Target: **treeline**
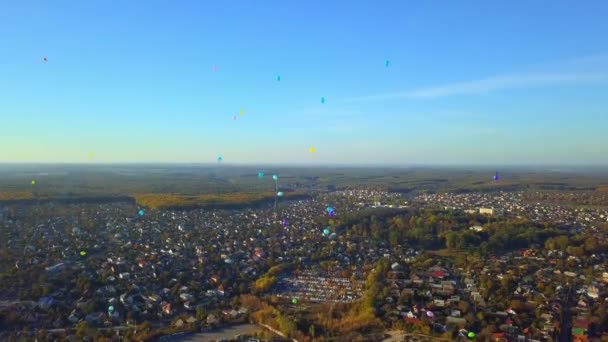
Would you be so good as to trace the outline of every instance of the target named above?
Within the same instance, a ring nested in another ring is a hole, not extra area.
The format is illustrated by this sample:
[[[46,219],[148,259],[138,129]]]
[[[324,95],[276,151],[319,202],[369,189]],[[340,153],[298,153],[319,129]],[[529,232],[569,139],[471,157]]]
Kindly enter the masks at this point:
[[[138,205],[156,209],[163,208],[184,208],[207,207],[234,207],[259,204],[265,202],[274,201],[276,194],[270,192],[256,193],[234,192],[235,193],[217,194],[204,194],[191,196],[176,194],[150,194],[134,195],[135,199]],[[289,200],[305,198],[309,196],[299,192],[285,192],[283,197],[278,200]]]
[[[487,222],[489,218],[474,214],[466,214],[459,212],[431,209],[421,209],[419,210],[381,210],[345,217],[340,225],[341,235],[354,242],[370,239],[378,241],[388,241],[391,248],[408,245],[415,245],[427,250],[473,248],[484,254],[494,254],[519,249],[528,248],[533,245],[543,246],[548,239],[568,234],[547,223],[541,224],[525,219],[495,218],[490,219],[495,221],[484,224],[482,232],[475,232],[468,228],[474,225],[482,225],[483,220]]]
[[[6,201],[25,200],[34,199],[34,196],[32,192],[0,192],[0,201]]]
[[[262,293],[268,291],[271,287],[275,285],[278,280],[278,276],[282,273],[292,270],[296,266],[291,263],[285,263],[278,265],[272,267],[263,275],[255,281],[253,288],[253,292],[257,294]]]

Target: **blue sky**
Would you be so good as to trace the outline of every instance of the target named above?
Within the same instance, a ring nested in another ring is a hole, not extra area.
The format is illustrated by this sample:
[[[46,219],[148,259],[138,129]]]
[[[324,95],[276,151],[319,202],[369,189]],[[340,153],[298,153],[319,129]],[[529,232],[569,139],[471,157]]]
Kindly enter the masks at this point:
[[[220,154],[226,163],[379,164],[473,164],[496,165],[527,164],[607,164],[608,158],[608,11],[607,1],[589,1],[579,4],[562,1],[160,1],[17,1],[0,3],[0,162],[214,162]]]

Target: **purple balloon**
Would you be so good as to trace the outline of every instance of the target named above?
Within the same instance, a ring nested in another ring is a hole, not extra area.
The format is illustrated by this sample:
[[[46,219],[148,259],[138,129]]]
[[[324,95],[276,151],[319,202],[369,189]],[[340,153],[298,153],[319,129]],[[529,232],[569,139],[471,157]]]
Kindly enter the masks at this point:
[[[283,219],[282,223],[283,227],[286,227],[288,224],[287,220],[285,219]]]

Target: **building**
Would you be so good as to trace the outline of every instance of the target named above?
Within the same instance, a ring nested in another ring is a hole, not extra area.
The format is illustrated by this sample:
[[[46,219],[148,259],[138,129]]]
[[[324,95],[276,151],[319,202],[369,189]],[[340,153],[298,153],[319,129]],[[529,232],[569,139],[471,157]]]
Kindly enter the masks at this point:
[[[492,208],[480,208],[478,213],[492,216],[499,216],[503,215],[503,210],[501,209],[490,207]]]

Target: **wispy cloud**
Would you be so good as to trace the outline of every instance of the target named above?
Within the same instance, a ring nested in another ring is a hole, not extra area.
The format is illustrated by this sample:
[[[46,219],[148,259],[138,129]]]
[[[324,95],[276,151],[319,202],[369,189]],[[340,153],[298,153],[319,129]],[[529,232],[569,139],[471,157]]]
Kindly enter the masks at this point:
[[[375,95],[358,97],[341,100],[344,102],[354,102],[373,101],[404,98],[435,98],[455,95],[470,94],[477,94],[486,93],[502,89],[543,85],[578,84],[583,84],[608,81],[608,73],[576,72],[571,73],[544,73],[501,76],[463,82],[448,84],[440,86],[417,89],[400,92],[380,94]]]
[[[602,53],[604,54],[599,54],[587,56],[580,57],[572,60],[570,64],[589,66],[604,66],[608,65],[608,53]]]

